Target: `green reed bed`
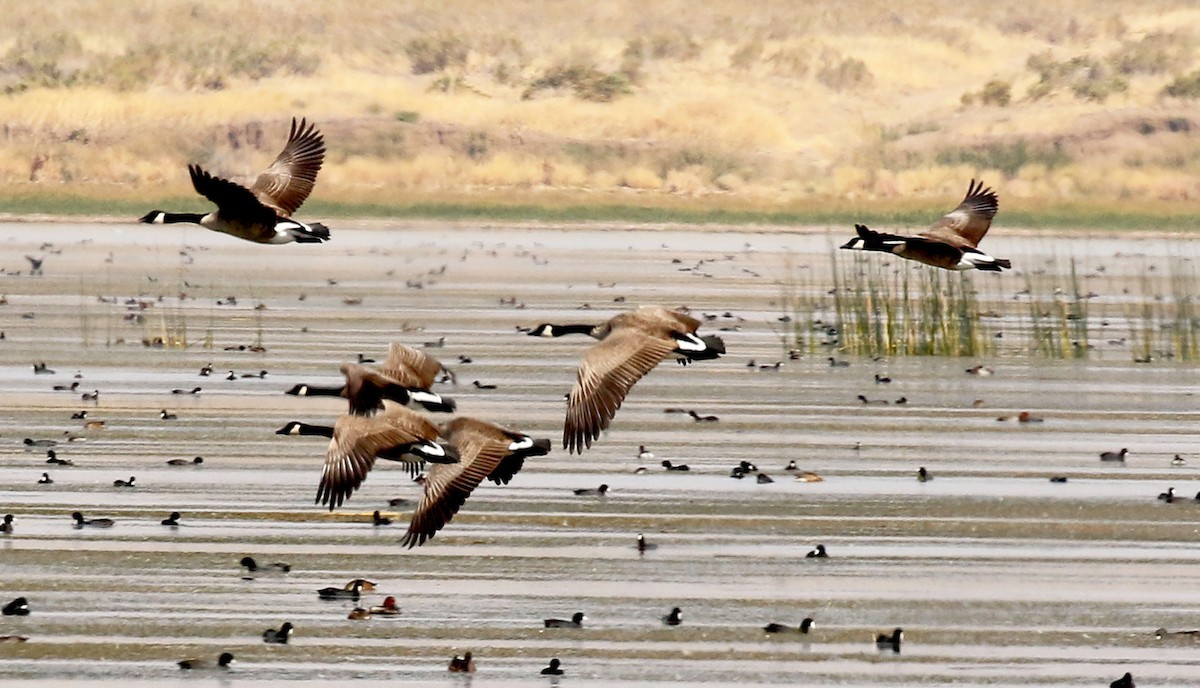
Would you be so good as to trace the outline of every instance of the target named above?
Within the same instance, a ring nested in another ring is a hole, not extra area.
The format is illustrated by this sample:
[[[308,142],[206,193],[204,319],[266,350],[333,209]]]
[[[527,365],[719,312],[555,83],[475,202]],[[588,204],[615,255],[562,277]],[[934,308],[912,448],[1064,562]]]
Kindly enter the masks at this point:
[[[792,323],[782,336],[784,347],[805,354],[826,354],[833,351],[856,356],[938,356],[979,357],[996,355],[1056,359],[1077,359],[1130,354],[1135,361],[1170,360],[1193,361],[1200,358],[1200,314],[1195,295],[1200,284],[1194,261],[1179,256],[1170,260],[1165,271],[1146,263],[1117,274],[1087,269],[1076,258],[1018,261],[1019,269],[1001,275],[950,272],[878,256],[847,254],[830,248],[828,273],[788,262],[788,274],[793,277],[783,285],[782,306]]]

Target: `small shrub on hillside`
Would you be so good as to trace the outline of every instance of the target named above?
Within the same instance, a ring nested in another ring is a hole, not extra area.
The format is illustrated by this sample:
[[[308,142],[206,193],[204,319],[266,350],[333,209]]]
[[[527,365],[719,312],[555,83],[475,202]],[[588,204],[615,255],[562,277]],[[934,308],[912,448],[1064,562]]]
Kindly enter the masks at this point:
[[[702,45],[692,37],[680,31],[655,34],[649,40],[649,56],[655,59],[671,59],[681,61],[686,61],[694,59],[699,56],[702,50]]]
[[[941,165],[967,165],[975,168],[1000,170],[1009,178],[1014,177],[1025,165],[1036,164],[1052,169],[1070,163],[1070,157],[1055,145],[1033,146],[1022,138],[1008,143],[994,143],[979,147],[943,149],[936,154],[936,162]]]
[[[1200,98],[1200,69],[1186,74],[1177,76],[1161,90],[1161,94],[1170,97],[1192,99]]]
[[[1039,82],[1030,88],[1026,95],[1032,100],[1037,100],[1057,91],[1066,90],[1077,98],[1099,102],[1105,101],[1110,95],[1127,90],[1128,82],[1123,78],[1113,73],[1111,69],[1103,63],[1089,56],[1078,56],[1065,61],[1056,61],[1048,51],[1028,56],[1027,67],[1039,75]]]
[[[1189,62],[1191,51],[1191,41],[1189,37],[1175,34],[1151,33],[1138,41],[1124,44],[1108,56],[1108,62],[1117,72],[1124,75],[1145,74],[1160,74],[1169,72],[1184,66]]]
[[[738,47],[730,56],[730,66],[739,70],[747,70],[751,68],[759,62],[765,47],[761,39],[755,38]]]
[[[837,91],[857,89],[868,87],[873,81],[873,75],[864,62],[855,58],[846,57],[824,65],[817,73],[817,80],[831,89]]]
[[[19,34],[15,43],[4,56],[0,66],[0,75],[6,75],[14,84],[22,84],[26,87],[63,87],[73,84],[85,58],[82,45],[74,33],[56,32],[46,35]]]
[[[609,102],[620,95],[630,93],[632,89],[628,77],[618,72],[606,73],[592,65],[580,63],[558,65],[550,68],[543,75],[532,82],[522,95],[522,99],[530,99],[540,90],[570,88],[575,96],[583,100],[598,102]]]
[[[771,68],[772,72],[780,76],[798,78],[806,76],[810,68],[811,58],[809,51],[801,47],[782,47],[763,61]]]
[[[405,52],[410,59],[412,73],[416,75],[440,72],[452,67],[459,68],[465,66],[469,52],[469,47],[463,39],[451,33],[422,36],[410,40],[405,46]]]
[[[1005,107],[1011,103],[1011,85],[1007,82],[999,80],[991,80],[984,85],[980,92],[965,92],[961,98],[962,105],[970,106],[977,102],[982,105]]]

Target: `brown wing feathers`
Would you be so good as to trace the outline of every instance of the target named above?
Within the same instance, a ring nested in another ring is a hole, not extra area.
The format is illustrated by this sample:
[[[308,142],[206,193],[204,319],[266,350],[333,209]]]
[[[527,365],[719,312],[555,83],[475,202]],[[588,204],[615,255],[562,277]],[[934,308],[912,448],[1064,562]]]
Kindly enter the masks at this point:
[[[275,160],[256,180],[251,190],[262,203],[279,211],[281,215],[290,216],[304,203],[314,187],[318,173],[323,163],[325,152],[323,136],[317,131],[315,125],[302,120],[298,123],[293,117],[288,142]]]

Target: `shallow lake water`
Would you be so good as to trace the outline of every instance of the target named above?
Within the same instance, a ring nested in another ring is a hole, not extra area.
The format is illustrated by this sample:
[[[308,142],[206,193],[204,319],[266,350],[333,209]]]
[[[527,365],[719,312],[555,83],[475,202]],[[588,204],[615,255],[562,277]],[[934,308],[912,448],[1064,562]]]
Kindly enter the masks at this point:
[[[0,604],[24,595],[33,613],[0,617],[0,636],[27,636],[25,643],[0,643],[0,679],[6,685],[147,686],[308,682],[491,687],[549,685],[1103,686],[1130,670],[1140,686],[1194,686],[1200,670],[1200,636],[1153,633],[1200,628],[1200,402],[1196,364],[1163,359],[1137,364],[1114,331],[1096,332],[1097,351],[1086,360],[1046,360],[1002,350],[990,358],[855,358],[833,349],[786,356],[783,296],[789,287],[823,285],[839,230],[792,233],[649,228],[480,226],[423,223],[336,228],[327,246],[256,246],[190,226],[0,224],[0,269],[0,513],[15,514],[15,533],[0,536]],[[399,546],[412,505],[389,507],[387,499],[421,494],[402,467],[383,461],[346,505],[332,513],[312,504],[326,441],[273,434],[290,419],[331,425],[345,402],[283,395],[294,383],[339,384],[339,363],[383,355],[392,340],[431,349],[458,377],[437,390],[458,400],[459,411],[556,441],[553,453],[528,461],[509,486],[481,485],[450,525],[420,549]],[[532,339],[518,331],[545,322],[594,322],[640,304],[663,304],[713,316],[702,329],[725,338],[727,356],[689,366],[662,365],[635,386],[607,433],[579,457],[559,449],[566,394],[588,339]],[[988,248],[1018,266],[1009,274],[972,276],[976,287],[998,303],[1015,297],[1050,254],[1093,272],[1094,308],[1125,312],[1153,267],[1199,255],[1200,241],[997,235]],[[319,600],[315,590],[361,577],[377,582],[364,604],[396,596],[401,616],[350,621],[351,602]],[[175,667],[182,657],[214,658],[224,650],[237,655],[233,670],[196,676]],[[287,575],[247,577],[237,562],[244,556],[292,565]],[[796,625],[810,615],[817,623],[809,636],[769,637],[761,629],[769,621]],[[877,652],[872,638],[900,626],[906,631],[901,654]],[[445,671],[450,656],[473,651],[479,670],[468,678]],[[260,633],[287,620],[297,627],[290,645],[266,645]],[[23,439],[52,439],[71,467],[46,465],[46,447],[26,448]],[[543,629],[541,620],[585,611],[584,629]],[[773,483],[728,477],[739,461],[752,461]],[[110,529],[74,529],[70,513],[115,519]],[[791,460],[824,482],[798,482],[783,467]],[[553,656],[567,673],[557,680],[537,674]],[[31,277],[25,255],[45,256],[44,275]],[[573,489],[609,484],[606,497],[578,497]],[[1129,448],[1126,462],[1100,462],[1100,452]],[[70,415],[82,409],[105,427],[91,430]],[[684,623],[665,627],[660,618],[677,605]],[[397,519],[391,526],[372,526],[375,508]],[[183,513],[178,529],[158,524],[172,510]],[[720,417],[697,424],[676,407]],[[988,378],[964,373],[976,363],[996,369]],[[1171,486],[1182,499],[1170,505],[1155,498]],[[202,465],[168,466],[166,460],[196,456]],[[663,471],[663,459],[689,465],[689,472]],[[638,532],[658,547],[638,554]],[[819,542],[830,559],[804,557]],[[1022,410],[1044,422],[1017,423]],[[39,360],[57,373],[34,375]],[[893,402],[863,405],[856,395]],[[134,475],[136,488],[112,486]],[[640,444],[657,456],[639,461]],[[921,465],[935,478],[918,483]]]

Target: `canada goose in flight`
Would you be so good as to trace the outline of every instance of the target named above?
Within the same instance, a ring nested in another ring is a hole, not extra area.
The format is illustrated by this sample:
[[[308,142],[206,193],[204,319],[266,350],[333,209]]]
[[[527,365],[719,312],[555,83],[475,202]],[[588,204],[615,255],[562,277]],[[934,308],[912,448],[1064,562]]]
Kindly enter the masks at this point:
[[[439,429],[424,417],[406,408],[395,408],[372,417],[341,415],[333,427],[312,425],[294,421],[277,430],[275,434],[298,435],[316,435],[330,438],[315,503],[328,504],[331,511],[345,502],[364,480],[378,458],[408,463],[411,475],[417,473],[426,461],[433,463],[456,463],[459,455],[455,449],[438,444]]]
[[[551,443],[549,439],[538,439],[505,429],[492,423],[467,417],[458,417],[443,425],[440,432],[459,455],[459,463],[435,465],[430,469],[425,483],[422,499],[414,512],[407,532],[401,543],[411,548],[423,544],[450,522],[476,487],[486,478],[497,484],[507,484],[522,467],[525,458],[545,455],[550,451]]]
[[[177,663],[181,670],[200,670],[223,669],[228,669],[230,664],[235,662],[234,655],[228,652],[224,652],[217,659],[215,665],[209,660],[201,659],[186,659],[182,660]]]
[[[925,230],[914,236],[903,236],[876,232],[861,224],[854,225],[858,235],[840,248],[856,250],[885,252],[932,266],[950,270],[963,270],[974,269],[999,272],[1012,267],[1010,260],[993,258],[976,247],[985,236],[998,209],[997,195],[982,183],[971,180],[966,196],[959,206]]]
[[[451,399],[442,397],[430,390],[442,372],[450,372],[437,359],[420,350],[397,343],[392,343],[389,347],[388,356],[379,369],[385,375],[395,380],[408,390],[412,401],[432,412],[452,412],[456,410],[456,403]]]
[[[606,429],[633,385],[665,359],[672,357],[684,364],[692,361],[714,359],[725,353],[724,341],[714,335],[699,337],[695,333],[702,322],[687,315],[658,306],[644,306],[635,311],[622,313],[598,325],[563,325],[541,324],[529,332],[530,336],[555,337],[571,334],[585,334],[601,341],[585,352],[577,374],[577,380],[569,396],[562,444],[569,452],[580,453]]]
[[[383,408],[384,398],[402,405],[419,405],[430,412],[453,412],[456,408],[456,403],[453,399],[439,395],[429,389],[442,366],[436,360],[401,345],[393,345],[387,363],[378,371],[356,364],[348,363],[341,366],[341,371],[347,382],[340,386],[325,386],[298,384],[287,390],[286,394],[298,396],[339,396],[348,399],[352,415],[369,415]],[[437,369],[430,373],[434,365]]]
[[[192,213],[169,213],[156,209],[139,218],[139,222],[152,224],[193,223],[252,242],[268,244],[299,243],[320,243],[330,239],[329,229],[320,223],[305,224],[290,217],[303,203],[311,192],[324,159],[325,149],[323,136],[302,118],[299,123],[293,118],[288,141],[276,159],[256,180],[251,188],[212,175],[194,163],[188,169],[195,190],[217,206],[217,210],[206,214]]]

